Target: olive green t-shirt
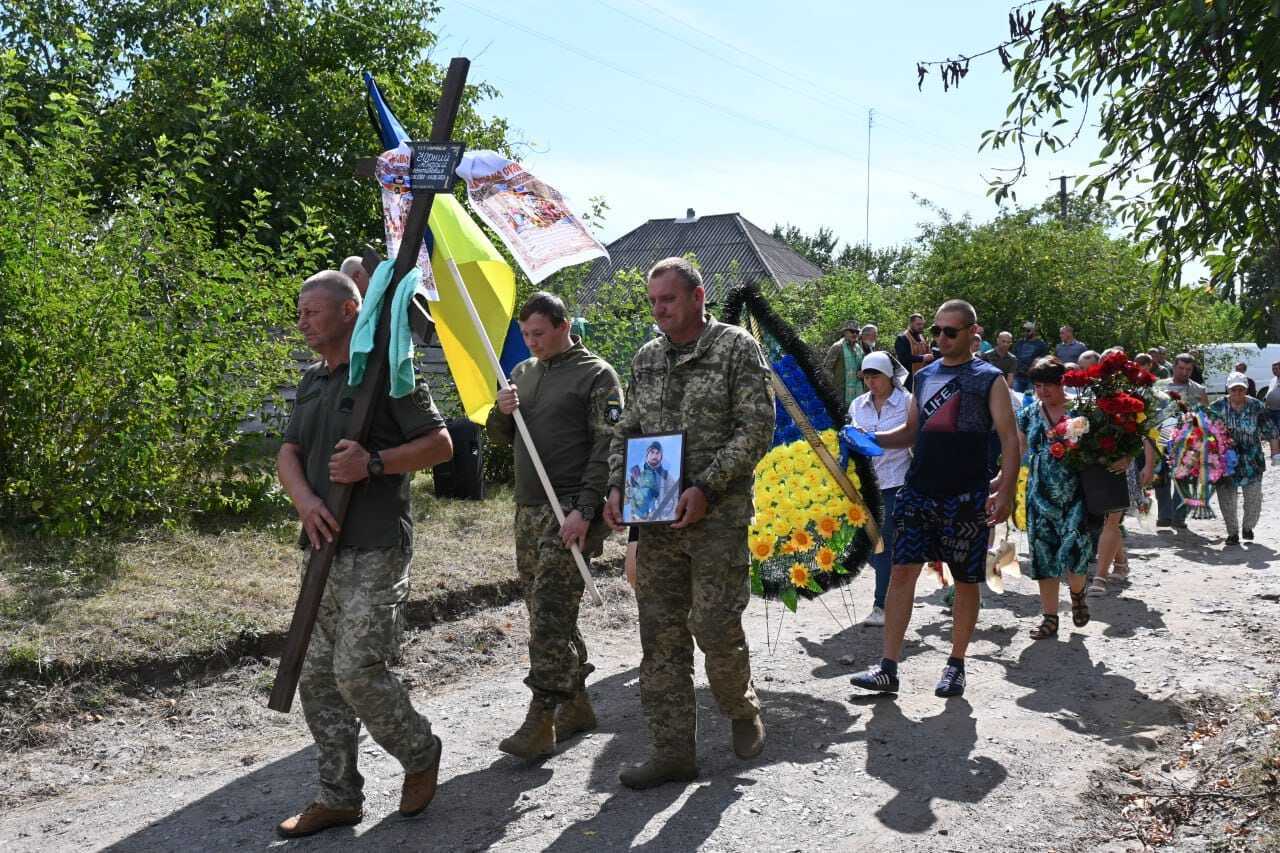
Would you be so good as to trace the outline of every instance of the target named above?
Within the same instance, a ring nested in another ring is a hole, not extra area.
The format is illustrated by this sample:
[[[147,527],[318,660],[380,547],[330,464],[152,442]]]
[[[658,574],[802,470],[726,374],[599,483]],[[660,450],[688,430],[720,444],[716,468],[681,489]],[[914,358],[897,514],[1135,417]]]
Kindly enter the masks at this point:
[[[294,408],[284,433],[284,441],[302,446],[305,477],[315,493],[326,500],[330,486],[328,464],[336,443],[346,436],[357,389],[347,384],[348,365],[344,364],[330,372],[322,362],[305,370],[297,391]],[[339,547],[353,548],[412,547],[412,527],[409,474],[385,474],[355,483],[346,518],[339,537]],[[370,451],[393,448],[444,426],[444,420],[435,406],[426,382],[419,376],[414,392],[398,400],[382,394],[374,406],[374,413],[365,448]],[[304,530],[300,536],[300,546],[306,548],[309,544]]]

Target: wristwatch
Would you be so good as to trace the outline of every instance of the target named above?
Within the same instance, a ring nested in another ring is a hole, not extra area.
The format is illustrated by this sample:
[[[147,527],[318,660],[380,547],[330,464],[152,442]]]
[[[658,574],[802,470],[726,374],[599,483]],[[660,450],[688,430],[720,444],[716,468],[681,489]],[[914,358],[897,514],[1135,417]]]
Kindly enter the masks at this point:
[[[369,459],[367,465],[367,471],[370,476],[381,476],[384,472],[384,465],[380,455],[379,451],[375,450],[370,452]]]
[[[593,521],[597,514],[597,508],[594,506],[577,506],[575,508],[586,521]]]

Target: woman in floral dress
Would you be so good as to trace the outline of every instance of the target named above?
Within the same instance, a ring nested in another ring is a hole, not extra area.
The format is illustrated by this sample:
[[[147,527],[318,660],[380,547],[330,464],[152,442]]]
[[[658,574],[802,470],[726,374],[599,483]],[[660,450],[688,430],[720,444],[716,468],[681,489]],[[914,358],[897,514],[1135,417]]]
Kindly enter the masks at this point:
[[[1262,442],[1277,438],[1276,430],[1262,402],[1247,395],[1247,379],[1243,374],[1233,373],[1227,379],[1227,397],[1214,402],[1210,407],[1225,423],[1230,433],[1237,460],[1233,475],[1217,483],[1217,496],[1227,533],[1226,546],[1238,545],[1241,532],[1245,540],[1253,540],[1253,531],[1260,517],[1262,498],[1262,478],[1266,463]],[[1237,512],[1237,494],[1243,495],[1243,524]]]
[[[1027,459],[1026,524],[1029,545],[1031,577],[1038,582],[1043,615],[1041,624],[1030,632],[1034,639],[1054,638],[1058,634],[1060,585],[1065,574],[1070,589],[1073,623],[1082,628],[1090,619],[1085,590],[1088,567],[1093,551],[1083,494],[1077,473],[1061,460],[1066,448],[1051,440],[1050,431],[1066,417],[1070,403],[1061,384],[1065,368],[1060,360],[1051,356],[1038,359],[1027,373],[1036,393],[1037,402],[1022,409],[1016,416],[1023,453]]]

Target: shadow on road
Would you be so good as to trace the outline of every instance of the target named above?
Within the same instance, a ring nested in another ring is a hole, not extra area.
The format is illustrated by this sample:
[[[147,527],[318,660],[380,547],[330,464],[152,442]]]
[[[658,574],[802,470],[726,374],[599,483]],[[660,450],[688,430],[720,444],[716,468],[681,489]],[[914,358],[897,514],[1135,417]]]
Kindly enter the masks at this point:
[[[993,656],[977,656],[1003,666],[1007,681],[1032,691],[1015,701],[1021,707],[1047,715],[1069,730],[1113,745],[1141,749],[1147,748],[1134,740],[1137,736],[1176,723],[1180,717],[1177,707],[1165,700],[1157,700],[1139,690],[1133,681],[1112,671],[1105,662],[1092,662],[1082,634],[1073,634],[1065,641],[1039,641],[1027,646],[1016,661]]]
[[[895,789],[897,793],[876,811],[877,818],[887,827],[901,833],[916,834],[927,831],[938,821],[933,809],[934,799],[964,803],[978,803],[1008,778],[1008,771],[991,757],[971,755],[977,743],[977,724],[971,705],[963,698],[948,700],[940,713],[917,722],[906,717],[895,700],[888,697],[869,697],[861,701],[873,704],[873,712],[866,725],[867,773]]]

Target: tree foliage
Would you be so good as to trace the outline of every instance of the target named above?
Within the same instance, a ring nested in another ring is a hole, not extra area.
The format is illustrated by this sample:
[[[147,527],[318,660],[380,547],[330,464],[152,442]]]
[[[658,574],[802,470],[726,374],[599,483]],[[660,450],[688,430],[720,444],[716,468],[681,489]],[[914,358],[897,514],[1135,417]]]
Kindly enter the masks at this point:
[[[862,243],[846,243],[836,252],[841,243],[834,230],[822,225],[812,234],[806,234],[798,225],[774,225],[771,235],[827,273],[838,271],[859,271],[872,281],[883,286],[899,286],[904,283],[913,257],[913,249],[909,246],[892,246],[875,248]]]
[[[238,429],[289,381],[294,339],[281,333],[292,325],[299,272],[320,267],[331,248],[320,226],[304,219],[275,230],[270,245],[260,239],[274,210],[269,196],[259,191],[241,208],[239,226],[244,236],[232,247],[219,246],[202,202],[204,187],[197,176],[222,147],[214,129],[222,126],[228,91],[220,83],[193,96],[182,116],[192,130],[175,139],[160,135],[139,165],[139,178],[118,187],[119,199],[108,214],[84,191],[95,145],[105,132],[88,99],[73,88],[45,92],[41,125],[20,127],[31,109],[12,73],[17,62],[12,54],[0,54],[0,136],[0,283],[0,435],[0,518],[43,532],[77,536],[145,518],[180,517],[195,510],[239,510],[268,493],[275,480],[267,470],[233,462],[245,439]]]
[[[194,128],[187,105],[192,95],[216,79],[225,85],[228,98],[213,128],[217,138],[202,163],[193,163],[191,198],[207,215],[213,239],[220,245],[234,244],[242,232],[241,210],[263,190],[269,194],[264,240],[310,205],[330,228],[341,251],[349,252],[382,233],[380,205],[369,181],[352,177],[354,160],[377,152],[377,138],[366,116],[361,70],[372,72],[407,130],[426,135],[443,80],[443,69],[430,59],[437,38],[427,25],[440,9],[437,3],[406,0],[9,0],[0,6],[0,49],[11,48],[18,60],[12,78],[27,95],[27,106],[14,113],[15,131],[29,139],[48,117],[51,94],[71,88],[84,92],[85,109],[99,117],[101,131],[83,163],[86,181],[105,208],[121,205],[160,136],[177,141]],[[506,149],[506,122],[480,117],[475,106],[494,91],[483,84],[467,87],[455,134],[473,148]]]
[[[922,229],[920,258],[912,284],[901,294],[900,309],[927,314],[947,298],[962,298],[974,304],[989,338],[1004,329],[1017,335],[1022,321],[1033,320],[1052,343],[1061,324],[1072,325],[1078,338],[1098,349],[1118,344],[1131,351],[1157,344],[1180,347],[1233,340],[1240,320],[1239,310],[1200,288],[1175,289],[1166,297],[1172,310],[1166,334],[1158,334],[1144,322],[1152,304],[1155,267],[1134,242],[1110,236],[1102,226],[1045,219],[1031,212],[1012,210],[983,225],[947,217]]]
[[[1063,150],[1075,141],[1087,117],[1094,114],[1103,147],[1090,172],[1076,179],[1085,194],[1114,203],[1121,219],[1159,260],[1157,282],[1168,287],[1178,282],[1184,260],[1205,258],[1216,283],[1229,280],[1245,257],[1268,249],[1280,228],[1280,70],[1280,4],[1274,0],[1058,0],[1021,4],[1009,13],[1009,39],[979,55],[997,53],[1012,78],[1014,93],[1001,126],[984,134],[983,147],[1017,150],[1020,162],[991,186],[997,200],[1014,197],[1014,186],[1026,172],[1027,156]],[[947,86],[960,84],[974,55],[916,66],[921,84],[934,68]]]

